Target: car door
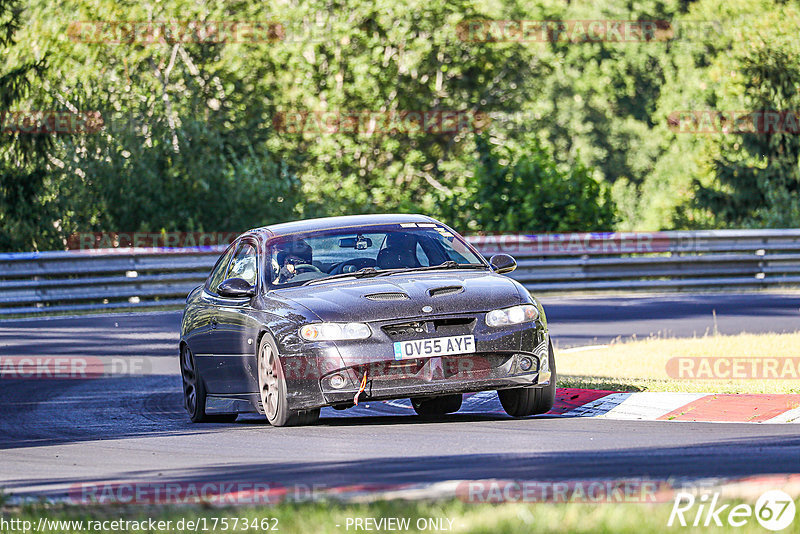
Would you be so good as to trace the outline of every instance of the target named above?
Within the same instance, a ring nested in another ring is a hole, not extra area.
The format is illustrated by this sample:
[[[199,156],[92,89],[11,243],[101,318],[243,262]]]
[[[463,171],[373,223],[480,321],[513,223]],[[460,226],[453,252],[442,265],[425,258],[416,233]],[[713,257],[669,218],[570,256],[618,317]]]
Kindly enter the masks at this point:
[[[212,332],[212,349],[215,367],[204,375],[209,394],[240,394],[249,392],[250,377],[256,373],[252,368],[254,362],[259,323],[253,316],[252,297],[233,298],[222,296],[216,290],[211,296],[214,302],[215,315],[215,326]],[[254,239],[246,238],[238,242],[224,279],[242,278],[259,290],[258,261],[258,245]]]
[[[186,341],[197,358],[207,358],[213,354],[213,341],[218,313],[216,309],[216,302],[213,296],[218,286],[225,278],[232,257],[236,247],[232,244],[220,257],[212,270],[197,299],[188,307],[183,321],[186,326]]]

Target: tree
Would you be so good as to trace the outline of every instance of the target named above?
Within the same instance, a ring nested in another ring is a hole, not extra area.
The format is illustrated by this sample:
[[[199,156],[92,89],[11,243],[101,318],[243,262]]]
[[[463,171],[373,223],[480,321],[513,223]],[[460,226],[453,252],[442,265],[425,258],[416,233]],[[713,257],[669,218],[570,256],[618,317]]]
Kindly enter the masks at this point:
[[[53,204],[46,191],[49,180],[45,158],[52,148],[52,140],[49,136],[17,128],[16,105],[26,103],[25,99],[35,90],[34,80],[43,76],[47,67],[45,57],[12,65],[6,64],[0,71],[0,250],[17,250],[41,247],[48,248],[57,243],[58,233],[53,224],[54,216]],[[8,58],[15,43],[15,36],[21,25],[22,11],[18,0],[0,0],[0,57]]]
[[[491,140],[482,135],[477,141],[477,159],[474,188],[465,203],[450,198],[444,205],[457,206],[450,211],[450,219],[457,221],[457,227],[496,233],[553,232],[611,230],[615,223],[615,209],[608,189],[593,178],[591,170],[579,162],[567,170],[560,170],[549,151],[533,136],[525,144],[510,147],[493,145]]]
[[[56,166],[50,170],[57,188],[63,234],[91,231],[184,231],[235,232],[296,217],[299,184],[294,171],[269,147],[271,99],[254,88],[257,76],[276,78],[278,66],[268,61],[253,60],[251,65],[240,64],[243,45],[236,39],[225,41],[194,39],[162,39],[125,42],[122,25],[106,24],[102,21],[160,21],[179,20],[204,21],[251,20],[242,14],[247,5],[218,2],[204,5],[178,0],[159,5],[125,5],[99,0],[84,0],[58,14],[62,7],[43,2],[33,14],[40,27],[33,37],[48,33],[68,35],[70,39],[37,43],[50,48],[53,56],[48,83],[51,91],[72,108],[101,114],[103,127],[97,131],[57,138],[55,149]],[[123,38],[121,43],[95,39],[95,28],[106,28],[105,39]],[[98,26],[73,26],[79,20],[99,20]]]
[[[709,185],[696,180],[697,204],[711,212],[716,223],[724,225],[767,226],[800,226],[800,127],[797,112],[800,107],[800,47],[796,35],[800,22],[800,11],[794,6],[784,6],[781,12],[775,11],[760,17],[751,17],[742,21],[738,29],[746,40],[738,41],[720,62],[722,68],[731,73],[731,81],[719,103],[732,109],[752,110],[752,121],[732,134],[720,136],[710,158],[710,167],[714,180]],[[742,107],[734,107],[737,100],[727,95],[741,95]]]
[[[259,87],[277,103],[279,112],[308,112],[311,119],[319,111],[372,113],[377,117],[402,117],[404,112],[462,112],[467,118],[494,111],[515,112],[531,96],[531,87],[547,68],[525,45],[512,42],[486,44],[468,41],[458,32],[461,24],[476,19],[521,17],[514,1],[504,4],[504,10],[489,14],[471,0],[448,1],[440,0],[356,0],[342,1],[314,0],[280,13],[289,28],[313,25],[317,32],[301,38],[291,38],[268,51],[272,63],[284,66],[287,75],[265,79]],[[436,215],[436,192],[451,191],[460,185],[474,155],[473,126],[454,132],[380,131],[371,133],[343,131],[327,132],[313,121],[307,121],[305,133],[278,131],[273,142],[282,155],[299,169],[305,195],[304,215],[332,215],[356,212],[389,211],[422,211]]]

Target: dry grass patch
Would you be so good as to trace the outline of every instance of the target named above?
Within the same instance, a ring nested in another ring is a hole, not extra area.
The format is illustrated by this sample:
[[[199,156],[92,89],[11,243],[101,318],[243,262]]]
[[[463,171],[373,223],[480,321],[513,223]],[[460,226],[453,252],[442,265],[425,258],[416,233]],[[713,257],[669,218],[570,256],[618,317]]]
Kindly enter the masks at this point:
[[[605,346],[581,350],[565,350],[556,352],[560,387],[579,387],[628,391],[659,391],[737,393],[800,393],[800,332],[785,334],[710,335],[693,338],[658,338],[619,340]]]

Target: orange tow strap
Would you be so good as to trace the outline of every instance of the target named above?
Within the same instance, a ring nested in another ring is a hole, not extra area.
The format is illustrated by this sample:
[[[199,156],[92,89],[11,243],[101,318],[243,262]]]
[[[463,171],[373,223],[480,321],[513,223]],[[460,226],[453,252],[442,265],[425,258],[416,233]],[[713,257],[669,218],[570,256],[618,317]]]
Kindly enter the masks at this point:
[[[355,395],[354,398],[354,405],[358,406],[358,400],[361,393],[365,390],[367,379],[367,372],[365,371],[360,387],[358,391]]]

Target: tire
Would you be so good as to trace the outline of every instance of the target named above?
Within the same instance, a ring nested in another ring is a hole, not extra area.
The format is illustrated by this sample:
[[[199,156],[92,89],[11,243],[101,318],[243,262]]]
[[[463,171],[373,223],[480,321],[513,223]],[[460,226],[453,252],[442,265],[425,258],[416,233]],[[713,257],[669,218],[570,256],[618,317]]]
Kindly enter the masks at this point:
[[[296,411],[288,410],[287,391],[285,378],[277,347],[273,339],[269,334],[265,334],[261,339],[257,356],[259,392],[261,403],[261,408],[269,423],[274,427],[293,426],[299,426],[312,424],[318,420],[320,413],[320,408],[310,410]]]
[[[206,399],[207,398],[205,385],[197,369],[195,358],[191,350],[186,344],[181,347],[180,363],[184,397],[184,406],[190,416],[192,422],[197,423],[233,423],[237,418],[238,414],[216,414],[210,415],[205,413]]]
[[[550,383],[545,388],[530,387],[515,388],[497,391],[498,397],[505,412],[512,417],[521,417],[546,413],[552,409],[555,399],[557,375],[553,348],[550,342],[548,360],[551,373]]]
[[[461,394],[448,395],[430,398],[411,398],[411,403],[416,413],[421,416],[439,416],[451,413],[456,412],[461,408],[463,397]]]

